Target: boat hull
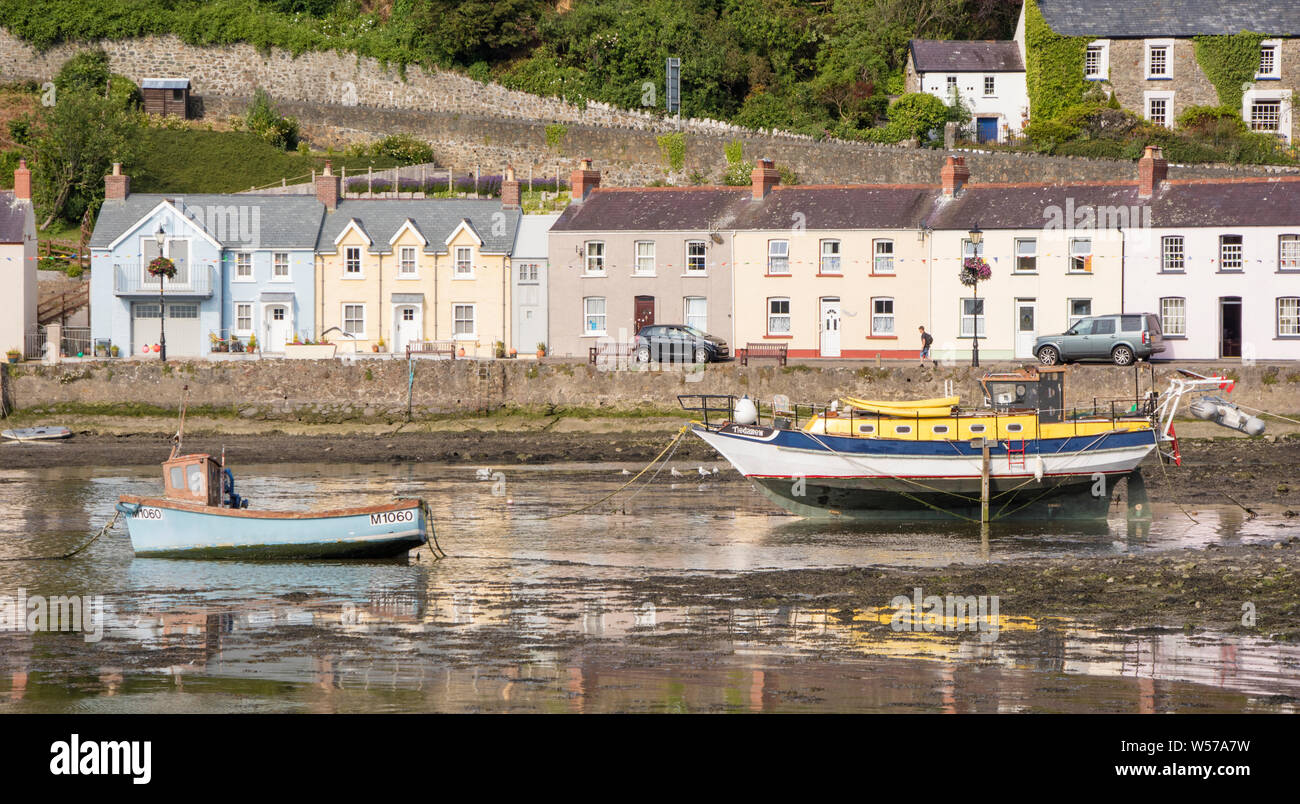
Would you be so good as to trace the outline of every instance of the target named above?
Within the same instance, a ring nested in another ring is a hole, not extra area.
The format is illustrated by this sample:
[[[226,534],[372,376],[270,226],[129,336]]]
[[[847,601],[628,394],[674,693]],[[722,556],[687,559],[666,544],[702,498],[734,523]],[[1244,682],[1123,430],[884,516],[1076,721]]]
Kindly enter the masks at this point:
[[[139,557],[277,560],[321,559],[371,559],[399,557],[427,542],[425,509],[420,499],[402,500],[378,506],[305,513],[239,510],[196,505],[164,499],[123,496],[116,507],[125,514],[134,552]]]
[[[697,424],[692,430],[728,460],[774,502],[793,513],[810,518],[894,519],[979,517],[983,454],[967,442],[872,439],[807,434],[801,431],[734,425],[715,430]],[[1149,429],[1058,439],[1028,440],[1023,465],[1018,454],[1009,459],[1006,441],[990,448],[990,513],[997,518],[1089,518],[1105,516],[1118,479],[1134,471],[1155,447],[1154,435]]]

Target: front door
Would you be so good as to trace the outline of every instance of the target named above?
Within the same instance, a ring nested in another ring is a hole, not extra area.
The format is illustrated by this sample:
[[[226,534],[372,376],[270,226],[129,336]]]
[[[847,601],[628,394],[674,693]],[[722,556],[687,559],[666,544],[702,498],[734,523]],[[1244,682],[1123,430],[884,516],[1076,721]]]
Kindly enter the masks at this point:
[[[998,141],[998,118],[994,117],[979,117],[977,120],[977,141],[981,143]]]
[[[1031,299],[1021,299],[1016,302],[1017,315],[1016,320],[1015,345],[1015,357],[1019,359],[1030,359],[1034,358],[1033,349],[1037,335],[1036,322],[1036,301]]]
[[[415,305],[397,306],[394,315],[393,353],[398,354],[405,354],[407,344],[421,339],[421,329],[420,312]]]
[[[820,357],[839,357],[841,353],[840,346],[840,300],[836,297],[821,299],[821,314]]]
[[[1222,297],[1220,301],[1220,316],[1221,326],[1220,349],[1220,357],[1227,358],[1240,358],[1242,354],[1242,301],[1240,297]]]
[[[262,351],[275,352],[283,352],[285,346],[292,338],[292,323],[290,319],[288,308],[284,305],[272,305],[266,308],[265,341],[261,346]]]
[[[655,323],[655,301],[653,296],[640,295],[635,297],[635,303],[634,322],[635,330],[639,332],[643,327],[650,326]]]

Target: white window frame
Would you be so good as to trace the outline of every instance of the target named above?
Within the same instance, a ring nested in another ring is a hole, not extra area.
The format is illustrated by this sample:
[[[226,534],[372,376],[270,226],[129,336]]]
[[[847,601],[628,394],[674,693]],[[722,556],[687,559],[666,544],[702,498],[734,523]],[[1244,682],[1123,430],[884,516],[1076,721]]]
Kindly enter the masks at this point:
[[[477,303],[455,302],[452,306],[452,324],[453,340],[477,340]],[[457,332],[456,329],[463,320],[468,320],[472,328],[470,332]],[[468,309],[470,313],[469,318],[465,319],[461,314],[463,309]]]
[[[1174,91],[1145,91],[1143,113],[1145,119],[1168,128],[1174,128]],[[1158,122],[1153,118],[1152,101],[1161,101],[1164,105],[1164,122]]]
[[[958,77],[954,75],[947,75],[945,78],[945,93],[950,95],[955,91],[959,93],[960,91],[958,84]]]
[[[969,238],[962,238],[962,260],[973,257],[982,257],[984,253],[985,245],[983,238],[978,245],[972,243]]]
[[[896,329],[895,302],[894,297],[874,297],[870,299],[871,307],[871,336],[876,337],[896,337],[897,333]],[[881,302],[888,302],[889,313],[877,312],[877,304]]]
[[[692,326],[704,332],[708,332],[708,308],[707,297],[703,296],[688,296],[683,298],[683,321],[688,326]],[[703,313],[691,314],[691,308],[692,302],[697,302],[703,306]]]
[[[1278,297],[1275,303],[1275,333],[1278,338],[1295,338],[1300,337],[1300,297],[1294,296]],[[1287,313],[1285,319],[1283,311],[1284,301],[1290,309]],[[1284,332],[1284,321],[1288,330]]]
[[[453,253],[453,268],[452,279],[457,280],[473,280],[475,275],[473,259],[473,246],[455,246]]]
[[[1261,40],[1260,47],[1260,65],[1255,75],[1255,80],[1277,80],[1281,78],[1281,67],[1282,43],[1280,39]],[[1264,70],[1264,54],[1267,50],[1271,52],[1271,69]]]
[[[1085,318],[1092,317],[1092,298],[1071,298],[1067,300],[1067,330],[1072,327],[1079,321]],[[1088,311],[1083,314],[1076,314],[1075,309],[1075,304],[1081,302],[1087,303]]]
[[[1245,240],[1244,235],[1233,233],[1226,233],[1219,236],[1218,241],[1218,271],[1228,273],[1240,273],[1245,271]],[[1224,239],[1230,237],[1240,238],[1238,243],[1229,243]],[[1228,267],[1229,253],[1233,253],[1234,266]]]
[[[959,317],[960,321],[959,338],[986,337],[987,299],[983,297],[964,297],[959,300]],[[970,329],[973,334],[967,334],[968,329],[967,324],[968,320],[972,322]],[[971,312],[967,312],[968,308],[968,302],[972,303],[970,306]]]
[[[234,261],[234,265],[232,275],[232,281],[237,282],[255,282],[255,270],[253,258],[253,252],[249,251],[233,251]],[[247,274],[241,273],[241,267],[247,266]]]
[[[842,275],[843,271],[842,262],[842,244],[840,240],[835,238],[820,239],[819,246],[819,273],[829,275]],[[828,248],[832,249],[829,253]]]
[[[271,282],[292,282],[292,264],[290,252],[285,251],[272,252],[271,257]],[[283,274],[277,273],[281,266],[284,270]]]
[[[605,253],[605,241],[584,241],[583,252],[584,263],[583,267],[585,276],[606,276]]]
[[[1186,338],[1187,310],[1187,302],[1185,297],[1161,297],[1159,301],[1159,312],[1161,327],[1164,337]],[[1165,302],[1178,303],[1168,305]]]
[[[767,270],[768,275],[784,276],[791,274],[790,259],[790,241],[785,239],[773,239],[768,241]],[[774,266],[783,266],[783,270],[774,270]]]
[[[1174,39],[1149,39],[1144,41],[1144,56],[1143,61],[1145,80],[1172,80],[1174,76]],[[1164,72],[1155,74],[1152,70],[1152,59],[1153,51],[1163,48],[1165,56]]]
[[[353,336],[357,340],[367,340],[367,332],[368,318],[366,304],[362,302],[341,302],[341,320],[343,332]],[[360,331],[354,333],[348,329],[348,321],[360,321]],[[360,313],[359,317],[355,315],[349,317],[349,308],[356,308]]]
[[[415,246],[404,245],[398,247],[398,263],[397,278],[406,280],[413,279],[418,279],[419,267],[419,248]],[[410,270],[406,270],[409,263]]]
[[[656,247],[655,240],[639,240],[634,242],[634,255],[633,276],[657,276]],[[643,253],[643,247],[648,247],[648,253]],[[648,260],[648,269],[645,265]]]
[[[1015,238],[1014,243],[1015,252],[1013,256],[1013,272],[1021,274],[1033,274],[1037,272],[1038,268],[1037,238]],[[1032,253],[1026,254],[1022,252],[1022,245],[1029,245],[1032,249]],[[1027,268],[1022,267],[1022,259],[1032,260],[1031,266]]]
[[[583,337],[605,336],[607,332],[608,320],[608,304],[607,297],[601,296],[583,297]],[[600,311],[594,313],[591,309],[591,302],[600,302]],[[590,326],[595,318],[603,326],[597,327]]]
[[[1069,273],[1088,275],[1092,274],[1091,267],[1091,259],[1095,254],[1092,244],[1092,237],[1086,238],[1070,238],[1068,242],[1069,251],[1067,257],[1068,261],[1067,268]],[[1076,268],[1076,261],[1081,257],[1083,267]],[[1081,244],[1087,243],[1086,251],[1081,249]]]
[[[685,242],[686,264],[685,274],[693,276],[706,276],[708,267],[707,261],[708,249],[706,241],[702,240],[689,240]],[[698,246],[701,254],[692,256],[691,249]]]
[[[253,302],[237,302],[234,306],[235,308],[234,323],[233,333],[241,335],[250,335],[255,331],[254,306]],[[247,319],[247,327],[241,326],[242,319]]]
[[[343,279],[364,279],[364,269],[363,252],[361,246],[345,246],[343,250]],[[357,267],[356,271],[349,270],[349,265],[354,262],[353,254],[355,254],[355,263]]]
[[[1161,237],[1160,272],[1165,273],[1185,273],[1186,265],[1186,256],[1185,239],[1183,235],[1166,235]]]
[[[540,281],[539,262],[518,262],[518,282],[522,284],[528,284],[537,283]]]
[[[1277,271],[1287,273],[1300,272],[1300,233],[1284,233],[1278,235],[1278,258]],[[1290,244],[1290,248],[1284,248],[1284,244]]]
[[[765,303],[767,308],[766,322],[766,335],[772,335],[785,336],[792,335],[792,312],[791,301],[789,297],[768,297]],[[783,301],[785,305],[785,312],[781,313],[773,312],[773,305]],[[779,328],[773,329],[773,321],[784,321],[784,329]]]
[[[894,238],[873,238],[872,243],[872,255],[871,274],[878,276],[891,276],[896,275],[896,261],[897,253]]]
[[[996,75],[983,75],[983,97],[988,98],[996,98]]]
[[[1265,88],[1263,89],[1251,89],[1243,92],[1241,115],[1248,128],[1254,129],[1253,113],[1255,102],[1277,102],[1279,106],[1278,128],[1274,130],[1264,130],[1264,133],[1274,134],[1288,143],[1292,143],[1292,124],[1294,109],[1292,89],[1276,88]]]
[[[1085,80],[1098,81],[1104,81],[1109,80],[1109,40],[1102,39],[1093,41],[1088,44],[1085,53],[1084,74]],[[1096,73],[1088,73],[1088,55],[1091,51],[1098,53]]]

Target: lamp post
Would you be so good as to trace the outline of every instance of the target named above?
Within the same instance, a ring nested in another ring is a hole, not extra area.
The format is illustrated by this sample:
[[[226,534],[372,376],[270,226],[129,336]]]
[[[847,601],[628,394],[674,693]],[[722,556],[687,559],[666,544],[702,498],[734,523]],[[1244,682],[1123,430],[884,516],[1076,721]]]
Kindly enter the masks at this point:
[[[979,367],[979,347],[978,326],[980,322],[980,308],[978,294],[978,277],[972,285],[974,300],[973,318],[972,367]],[[972,246],[973,257],[978,259],[980,251],[979,247],[982,241],[982,231],[977,224],[967,233]]]
[[[159,272],[160,292],[160,360],[165,363],[167,359],[165,331],[165,312],[164,287],[165,275]],[[165,241],[165,232],[161,224],[155,234],[155,240],[158,246],[158,255],[163,257],[163,249]]]

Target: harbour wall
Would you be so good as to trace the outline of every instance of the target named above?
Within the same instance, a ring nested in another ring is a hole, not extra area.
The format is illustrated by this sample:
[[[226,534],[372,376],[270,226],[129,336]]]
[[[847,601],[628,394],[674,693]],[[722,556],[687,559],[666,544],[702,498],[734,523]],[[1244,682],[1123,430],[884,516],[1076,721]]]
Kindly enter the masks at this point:
[[[990,367],[954,366],[922,369],[913,364],[839,366],[711,365],[697,373],[683,369],[643,370],[560,361],[505,360],[485,361],[416,360],[410,403],[415,418],[521,410],[539,414],[570,412],[624,414],[664,412],[676,409],[678,394],[745,394],[768,403],[778,393],[796,402],[824,403],[844,395],[894,400],[945,396],[945,382],[969,405],[981,401],[978,380]],[[130,360],[3,366],[3,396],[13,410],[37,412],[80,412],[131,415],[178,409],[187,386],[192,411],[256,419],[313,422],[403,420],[407,411],[408,361],[364,358],[345,362],[338,360],[177,361],[167,364]],[[1300,414],[1300,364],[1258,364],[1251,366],[1178,365],[1207,374],[1225,373],[1238,379],[1229,400],[1284,415]],[[1067,406],[1091,406],[1094,399],[1133,398],[1134,370],[1099,365],[1070,367],[1066,383]],[[1156,387],[1162,390],[1175,369],[1168,365],[1155,366]],[[1139,372],[1142,393],[1149,387],[1148,366]]]

